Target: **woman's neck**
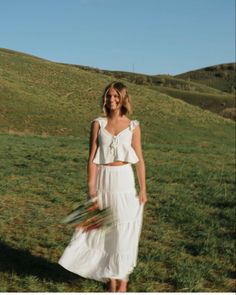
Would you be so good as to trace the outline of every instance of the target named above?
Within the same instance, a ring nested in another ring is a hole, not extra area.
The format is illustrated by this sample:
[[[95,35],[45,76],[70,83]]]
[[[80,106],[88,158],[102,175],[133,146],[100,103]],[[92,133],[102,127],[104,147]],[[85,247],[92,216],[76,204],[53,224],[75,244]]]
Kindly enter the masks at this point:
[[[118,120],[122,117],[125,116],[121,114],[120,111],[121,110],[114,110],[116,111],[112,111],[108,114],[108,118],[112,120]]]

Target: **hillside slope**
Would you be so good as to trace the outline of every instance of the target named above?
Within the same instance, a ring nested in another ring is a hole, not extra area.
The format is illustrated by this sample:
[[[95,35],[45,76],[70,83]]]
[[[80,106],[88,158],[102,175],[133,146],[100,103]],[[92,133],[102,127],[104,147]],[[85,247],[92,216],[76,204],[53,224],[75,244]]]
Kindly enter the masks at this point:
[[[6,130],[25,131],[38,134],[46,134],[57,135],[57,134],[86,136],[90,126],[90,122],[92,118],[100,114],[100,96],[106,84],[115,78],[99,73],[92,72],[76,67],[59,64],[41,59],[17,52],[5,50],[0,50],[0,66],[1,70],[0,83],[0,108],[1,112],[0,121],[0,130]],[[166,129],[165,140],[172,135],[172,127],[176,138],[181,137],[183,130],[194,134],[194,129],[222,130],[227,126],[231,128],[233,125],[231,121],[186,103],[178,99],[174,99],[156,90],[151,89],[144,85],[138,85],[125,81],[129,88],[133,98],[134,112],[134,116],[142,120],[146,138],[151,140],[160,135],[160,130]]]
[[[225,92],[234,94],[236,90],[236,64],[234,63],[229,63],[225,64],[221,64],[192,71],[191,71],[177,75],[174,77],[190,81],[194,81],[213,88],[218,89]]]
[[[90,72],[105,74],[109,76],[115,77],[118,79],[122,79],[140,85],[161,86],[172,87],[177,89],[188,90],[193,90],[198,92],[215,94],[220,94],[227,95],[220,90],[192,81],[187,80],[175,77],[171,75],[148,75],[139,73],[135,73],[122,71],[115,71],[105,70],[84,66],[71,64],[67,64],[63,63],[65,65],[71,66],[89,71]]]
[[[126,81],[140,85],[150,86],[153,89],[159,92],[167,94],[172,97],[180,99],[184,101],[215,113],[226,118],[236,120],[236,110],[234,90],[229,93],[216,88],[214,86],[220,84],[225,84],[225,80],[224,78],[225,72],[222,64],[221,71],[217,73],[219,79],[223,81],[215,81],[211,87],[204,84],[205,80],[204,79],[195,81],[190,79],[189,75],[183,76],[159,75],[154,75],[154,76],[137,73],[126,72],[122,71],[111,71],[77,65],[67,65],[71,67],[72,66],[89,71],[89,72],[105,74],[116,79],[122,79]],[[228,88],[234,89],[234,79],[230,79],[228,82]],[[196,71],[191,71],[192,75],[194,76]],[[225,65],[225,69],[230,66]],[[198,69],[196,72],[202,73]],[[200,74],[196,74],[197,76],[201,77]],[[230,77],[232,78],[232,72]]]

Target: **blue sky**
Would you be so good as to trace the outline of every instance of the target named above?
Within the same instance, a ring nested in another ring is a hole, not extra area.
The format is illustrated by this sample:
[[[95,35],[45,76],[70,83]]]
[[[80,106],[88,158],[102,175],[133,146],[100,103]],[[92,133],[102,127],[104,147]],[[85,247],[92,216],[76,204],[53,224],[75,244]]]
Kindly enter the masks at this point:
[[[150,74],[169,74],[174,75],[207,66],[235,61],[235,0],[229,0],[0,0],[0,47],[7,48],[31,54],[54,61],[85,65],[102,69],[117,70]]]

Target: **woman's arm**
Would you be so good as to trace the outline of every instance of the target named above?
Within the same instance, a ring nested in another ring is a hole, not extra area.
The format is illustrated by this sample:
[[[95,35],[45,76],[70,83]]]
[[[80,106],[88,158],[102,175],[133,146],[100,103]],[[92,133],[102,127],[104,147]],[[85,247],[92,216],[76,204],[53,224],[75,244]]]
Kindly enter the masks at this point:
[[[139,194],[140,203],[146,203],[147,199],[146,190],[146,182],[145,169],[145,165],[142,153],[141,138],[141,131],[140,124],[136,126],[136,127],[133,131],[132,143],[132,147],[133,147],[139,159],[139,161],[135,164],[137,176],[138,176],[139,185],[140,189]]]
[[[93,121],[91,126],[90,135],[89,154],[89,156],[87,166],[87,177],[88,189],[88,193],[89,197],[94,197],[96,194],[96,180],[97,170],[97,166],[96,164],[92,162],[96,152],[98,146],[98,142],[97,138],[99,127],[99,122],[97,121]]]

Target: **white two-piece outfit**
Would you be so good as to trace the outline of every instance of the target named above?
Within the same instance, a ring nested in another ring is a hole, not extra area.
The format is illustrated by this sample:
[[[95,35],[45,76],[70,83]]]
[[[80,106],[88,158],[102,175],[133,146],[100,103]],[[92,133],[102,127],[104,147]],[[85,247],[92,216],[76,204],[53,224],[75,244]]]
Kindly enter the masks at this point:
[[[131,145],[133,131],[140,121],[135,120],[131,120],[128,127],[115,136],[111,134],[105,128],[107,121],[107,117],[99,117],[95,119],[99,122],[100,127],[98,135],[98,147],[93,162],[97,164],[96,189],[99,207],[101,209],[111,207],[113,221],[112,226],[107,232],[101,229],[96,229],[86,232],[82,232],[82,229],[76,229],[69,244],[66,248],[58,263],[66,269],[85,278],[92,279],[103,282],[108,282],[109,278],[124,280],[128,281],[129,277],[137,263],[138,249],[142,226],[144,203],[140,204],[138,195],[135,186],[135,180],[132,165],[140,161]],[[124,161],[129,163],[117,166],[103,165],[115,161]]]

